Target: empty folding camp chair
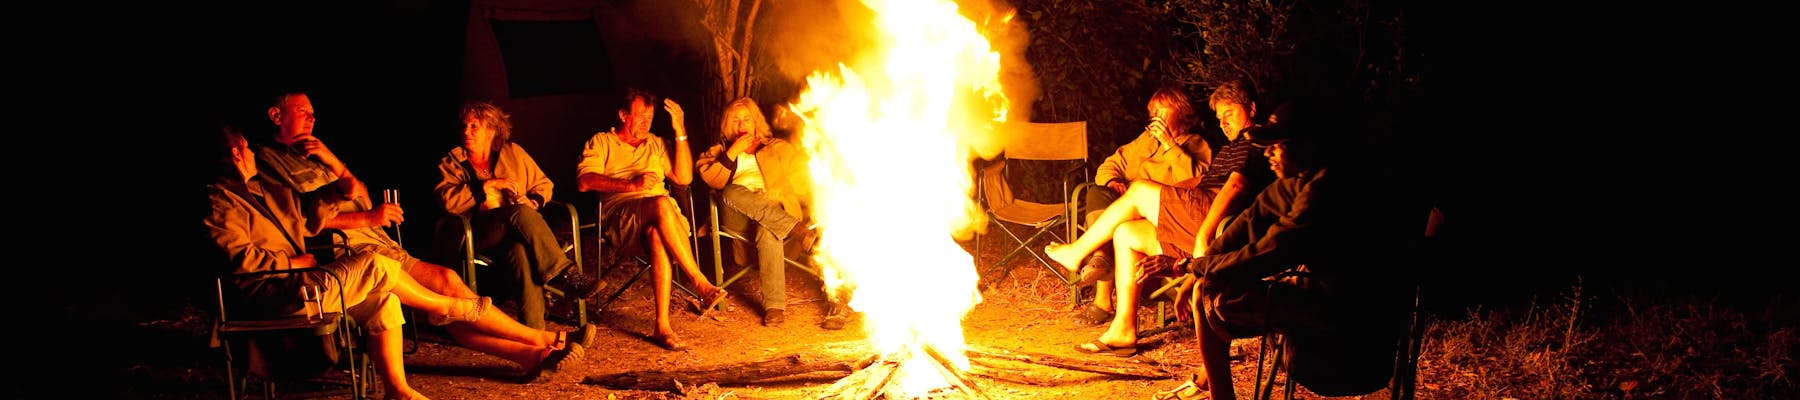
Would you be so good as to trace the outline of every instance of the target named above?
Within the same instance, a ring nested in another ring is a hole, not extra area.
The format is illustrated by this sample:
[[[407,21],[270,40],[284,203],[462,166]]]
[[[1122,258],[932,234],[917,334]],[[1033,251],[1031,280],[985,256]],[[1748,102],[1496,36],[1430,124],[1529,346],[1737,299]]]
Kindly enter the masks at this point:
[[[1002,135],[1003,151],[998,159],[979,167],[976,178],[978,201],[994,226],[1011,241],[1005,254],[984,268],[982,288],[986,288],[1007,276],[1013,266],[1007,263],[1016,257],[1026,254],[1070,287],[1072,304],[1079,301],[1079,288],[1074,285],[1076,278],[1041,253],[1042,247],[1053,241],[1069,241],[1062,233],[1070,223],[1067,210],[1073,201],[1070,195],[1076,186],[1089,180],[1086,121],[1058,123],[1013,123],[1004,125],[997,131]],[[981,234],[975,238],[975,253],[983,255]]]

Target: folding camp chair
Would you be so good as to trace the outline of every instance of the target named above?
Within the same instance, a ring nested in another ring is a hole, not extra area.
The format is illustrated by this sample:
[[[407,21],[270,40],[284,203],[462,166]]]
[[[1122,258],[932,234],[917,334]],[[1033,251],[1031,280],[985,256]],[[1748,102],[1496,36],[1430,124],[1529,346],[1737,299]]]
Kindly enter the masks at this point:
[[[214,276],[213,297],[217,308],[214,317],[214,346],[221,349],[224,360],[228,394],[232,400],[242,398],[251,384],[260,384],[262,398],[275,398],[277,382],[297,380],[321,375],[324,362],[344,362],[348,373],[351,397],[359,400],[368,396],[373,387],[373,368],[367,354],[356,345],[361,330],[345,312],[341,289],[336,309],[315,309],[313,314],[301,316],[259,315],[241,306],[242,296],[237,290],[238,282],[266,279],[298,279],[295,274],[314,273],[326,278],[324,284],[342,287],[337,275],[326,269],[311,267],[246,273],[232,273]],[[331,228],[314,244],[308,244],[308,252],[327,260],[346,247],[343,232]]]
[[[1008,261],[1022,254],[1030,256],[1070,288],[1071,305],[1079,301],[1079,287],[1075,286],[1076,278],[1041,253],[1041,249],[1049,241],[1069,241],[1064,235],[1071,223],[1068,210],[1073,202],[1071,195],[1075,187],[1089,179],[1086,121],[1058,123],[1017,123],[1003,125],[998,131],[1003,138],[1002,153],[999,159],[978,168],[976,181],[978,201],[994,226],[1015,244],[1004,255],[987,267],[982,279],[984,289],[1007,276],[1013,267]],[[975,254],[982,255],[982,234],[975,237]]]
[[[440,234],[456,235],[453,240],[457,247],[453,251],[463,279],[469,288],[479,293],[477,274],[480,269],[492,264],[493,260],[487,256],[477,253],[474,248],[472,226],[468,218],[456,215],[445,216],[439,227]],[[568,241],[562,242],[562,249],[574,263],[573,270],[584,271],[584,261],[580,247],[581,227],[576,207],[570,203],[554,200],[550,200],[539,210],[544,213],[546,222],[555,229],[566,229],[570,237]],[[573,323],[577,327],[587,325],[587,299],[578,297],[571,297],[561,289],[550,285],[545,285],[543,290],[551,299],[566,298],[574,302],[574,316],[565,319],[557,315],[547,306],[545,312],[547,317],[554,317]],[[560,224],[561,218],[567,216],[567,225]]]
[[[736,231],[720,222],[721,208],[719,196],[709,196],[709,218],[706,226],[711,229],[700,229],[699,236],[707,236],[710,240],[714,268],[715,286],[726,287],[745,276],[754,267],[753,263],[743,262],[744,267],[727,277],[724,270],[724,249],[728,243],[733,246],[755,246],[755,239],[748,233]],[[819,268],[805,261],[811,249],[804,249],[798,260],[794,257],[784,257],[785,264],[800,269],[817,277],[821,277]]]
[[[1410,400],[1415,397],[1418,363],[1425,325],[1423,302],[1424,287],[1420,280],[1411,281],[1412,296],[1409,310],[1401,320],[1403,325],[1395,336],[1393,363],[1387,388],[1391,400]],[[1284,332],[1272,331],[1262,337],[1253,386],[1252,399],[1272,399],[1277,373],[1291,373],[1293,344]],[[1429,268],[1434,254],[1437,239],[1445,219],[1440,208],[1431,208],[1428,212],[1422,246],[1419,250],[1422,256],[1415,268]],[[1291,375],[1282,382],[1284,398],[1292,400],[1296,382]],[[1305,280],[1306,272],[1299,272],[1286,275]],[[1197,287],[1193,295],[1199,296]],[[1404,275],[1412,275],[1418,269]]]
[[[592,310],[596,315],[617,300],[628,289],[646,274],[652,266],[646,255],[622,256],[628,253],[621,250],[643,245],[639,235],[633,235],[621,243],[608,243],[604,233],[604,202],[595,199],[595,222],[579,225],[580,230],[593,229],[598,254],[600,277],[605,277],[613,269],[633,264],[636,268],[625,283],[621,284]],[[690,186],[669,184],[669,196],[675,199],[682,209],[684,215],[690,222],[690,248],[697,252],[699,248],[699,234],[692,230],[699,225],[691,222],[696,220]],[[697,292],[676,280],[673,284],[675,288],[696,298],[700,297]]]

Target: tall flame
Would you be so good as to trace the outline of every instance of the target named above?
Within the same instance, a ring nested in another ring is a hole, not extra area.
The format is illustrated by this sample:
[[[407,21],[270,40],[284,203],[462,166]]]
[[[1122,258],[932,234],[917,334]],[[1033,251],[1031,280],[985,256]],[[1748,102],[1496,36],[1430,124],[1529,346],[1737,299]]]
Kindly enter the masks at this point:
[[[810,167],[815,181],[814,216],[824,234],[814,254],[824,273],[829,293],[848,293],[850,307],[861,313],[872,347],[881,354],[901,354],[912,360],[931,360],[921,346],[929,345],[958,369],[968,370],[961,321],[980,300],[973,257],[955,242],[984,227],[986,221],[971,195],[970,161],[999,124],[1007,119],[1008,100],[1000,89],[1000,57],[974,22],[958,13],[958,5],[948,0],[862,0],[875,13],[880,49],[858,68],[839,63],[836,75],[817,70],[807,78],[807,88],[789,108],[805,122],[801,140],[813,155]],[[928,369],[930,362],[906,362],[896,377],[904,391],[914,396],[949,385],[942,375]]]

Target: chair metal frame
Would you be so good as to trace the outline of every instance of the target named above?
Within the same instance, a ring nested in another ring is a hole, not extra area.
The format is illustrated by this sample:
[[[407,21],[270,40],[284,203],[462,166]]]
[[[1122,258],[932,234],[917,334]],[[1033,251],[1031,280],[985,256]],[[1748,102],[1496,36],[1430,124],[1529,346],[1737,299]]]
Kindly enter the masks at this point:
[[[726,287],[740,279],[753,269],[760,267],[747,262],[735,273],[728,277],[725,276],[723,250],[726,239],[742,245],[755,246],[755,239],[744,233],[726,229],[720,220],[721,204],[722,199],[718,196],[708,196],[709,214],[708,225],[711,229],[702,229],[700,234],[710,238],[713,269],[715,279],[714,284],[720,287]],[[784,255],[783,260],[787,266],[795,267],[809,273],[815,277],[822,279],[821,270],[810,263],[789,258]],[[807,248],[805,253],[810,254],[813,249]]]
[[[604,232],[604,202],[595,194],[594,223],[577,225],[577,230],[594,229],[599,275],[602,279],[613,270],[629,262],[637,264],[639,268],[622,284],[591,310],[596,315],[610,306],[653,267],[652,262],[642,255],[630,257],[616,257],[611,260],[607,259],[608,244]],[[688,222],[690,238],[690,249],[694,251],[698,261],[699,235],[692,195],[689,185],[666,184],[669,189],[669,195],[681,207]],[[673,287],[698,299],[699,294],[693,289],[672,279]],[[637,241],[629,240],[616,245],[620,247],[638,245]],[[634,235],[629,238],[635,239],[642,235]]]
[[[1419,360],[1426,321],[1423,305],[1424,283],[1415,279],[1411,285],[1413,296],[1405,322],[1404,333],[1396,338],[1392,373],[1388,387],[1390,400],[1410,400],[1415,399]],[[1252,399],[1259,400],[1272,399],[1276,374],[1285,372],[1291,360],[1290,344],[1281,332],[1271,331],[1262,336]],[[1432,245],[1428,242],[1436,236],[1445,218],[1440,208],[1433,208],[1428,211],[1425,246]],[[1285,399],[1292,399],[1296,383],[1290,378],[1283,381],[1283,395]],[[1297,276],[1304,280],[1304,273],[1292,273],[1284,272],[1282,276]],[[1198,297],[1199,293],[1197,285],[1193,294]],[[1420,249],[1422,253],[1431,249]],[[1265,372],[1265,364],[1269,365]],[[1267,383],[1264,378],[1266,372]]]
[[[323,272],[341,289],[343,280],[328,268],[308,267],[282,270],[260,270],[256,272],[234,272],[212,278],[212,286],[218,311],[215,327],[225,361],[225,386],[231,398],[241,398],[249,393],[239,393],[239,389],[249,389],[252,372],[247,371],[239,378],[233,342],[238,342],[248,349],[250,339],[267,335],[285,335],[289,333],[305,333],[318,336],[336,334],[335,346],[343,351],[337,356],[347,361],[351,383],[351,396],[357,400],[368,397],[374,375],[373,364],[364,351],[357,351],[355,337],[360,337],[360,331],[346,313],[343,290],[338,290],[338,311],[319,310],[317,320],[303,315],[265,319],[232,319],[229,303],[225,297],[225,280],[230,279],[247,279],[251,277],[285,276],[310,272]],[[258,377],[263,387],[263,398],[275,398],[275,380],[271,377]]]
[[[1079,306],[1080,296],[1079,278],[1065,272],[1033,246],[1045,238],[1066,241],[1074,237],[1078,220],[1071,217],[1078,198],[1072,197],[1088,183],[1088,171],[1092,168],[1088,151],[1086,121],[1054,123],[1024,123],[1010,129],[1032,130],[1036,128],[1048,129],[1078,127],[1079,134],[1070,135],[1072,140],[1049,140],[1041,138],[1028,138],[1018,135],[1007,139],[1007,148],[998,159],[983,163],[977,167],[975,179],[977,200],[992,225],[997,227],[1015,242],[1016,246],[989,266],[982,276],[982,289],[988,288],[1011,273],[1012,267],[1006,263],[1022,253],[1030,255],[1043,267],[1059,279],[1069,289],[1071,306]],[[1059,194],[1065,194],[1059,204],[1048,204],[1065,209],[1065,212],[1053,213],[1038,221],[1011,221],[999,217],[989,196],[989,189],[986,174],[999,174],[999,179],[1004,179],[1009,160],[1072,161],[1076,163],[1065,170],[1055,172],[1060,182]],[[1062,142],[1079,150],[1080,158],[1041,158],[1035,155],[1023,155],[1012,151],[1014,144],[1032,142]],[[983,234],[978,232],[974,239],[974,249],[976,256],[982,254]],[[1029,235],[1021,235],[1006,224],[1020,224],[1032,229]]]
[[[477,273],[479,268],[491,265],[492,259],[475,251],[473,244],[472,224],[467,216],[451,215],[447,219],[458,224],[461,234],[459,254],[461,273],[466,285],[473,291],[480,293],[478,288]],[[581,247],[581,225],[576,207],[572,204],[556,200],[548,200],[542,209],[559,209],[566,212],[571,238],[569,242],[562,244],[563,251],[570,255],[574,264],[571,268],[583,271],[584,263]],[[573,322],[554,314],[546,307],[546,319],[556,319],[574,323],[577,327],[587,325],[587,298],[574,298],[575,314]],[[555,298],[568,298],[568,294],[561,289],[546,284],[543,289],[546,295]],[[546,216],[546,222],[552,221]]]

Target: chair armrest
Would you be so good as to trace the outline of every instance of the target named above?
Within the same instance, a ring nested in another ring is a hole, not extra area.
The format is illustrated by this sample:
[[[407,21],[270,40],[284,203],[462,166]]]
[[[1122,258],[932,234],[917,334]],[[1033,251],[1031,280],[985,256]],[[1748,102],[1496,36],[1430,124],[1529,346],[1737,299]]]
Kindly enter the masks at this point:
[[[453,229],[452,234],[460,235],[458,242],[461,263],[460,272],[467,286],[473,291],[480,293],[477,288],[475,265],[475,254],[473,246],[472,224],[468,217],[460,215],[450,215],[445,217],[447,222],[453,225],[448,228]]]
[[[337,290],[340,296],[339,313],[344,312],[343,308],[348,306],[344,300],[343,286],[341,277],[333,270],[319,267],[299,267],[286,269],[249,272],[237,272],[221,274],[214,277],[216,302],[218,309],[217,319],[222,323],[231,320],[228,318],[224,287],[227,280],[236,281],[242,279],[258,278],[271,276],[301,274],[312,272],[321,272],[341,289]]]
[[[325,228],[318,234],[308,237],[303,240],[307,253],[312,254],[319,259],[322,264],[334,261],[339,254],[351,250],[348,242],[347,233],[337,228]]]
[[[570,235],[570,241],[564,251],[571,251],[572,260],[577,271],[582,271],[583,258],[581,251],[581,230],[585,227],[580,222],[578,208],[571,203],[555,200],[551,200],[545,203],[545,210],[555,210],[567,215]],[[551,221],[546,217],[546,223]]]
[[[1081,204],[1085,199],[1084,195],[1088,190],[1092,190],[1104,187],[1089,181],[1085,181],[1076,185],[1070,192],[1066,202],[1067,208],[1066,218],[1068,222],[1068,240],[1073,240],[1086,228],[1082,226]]]

